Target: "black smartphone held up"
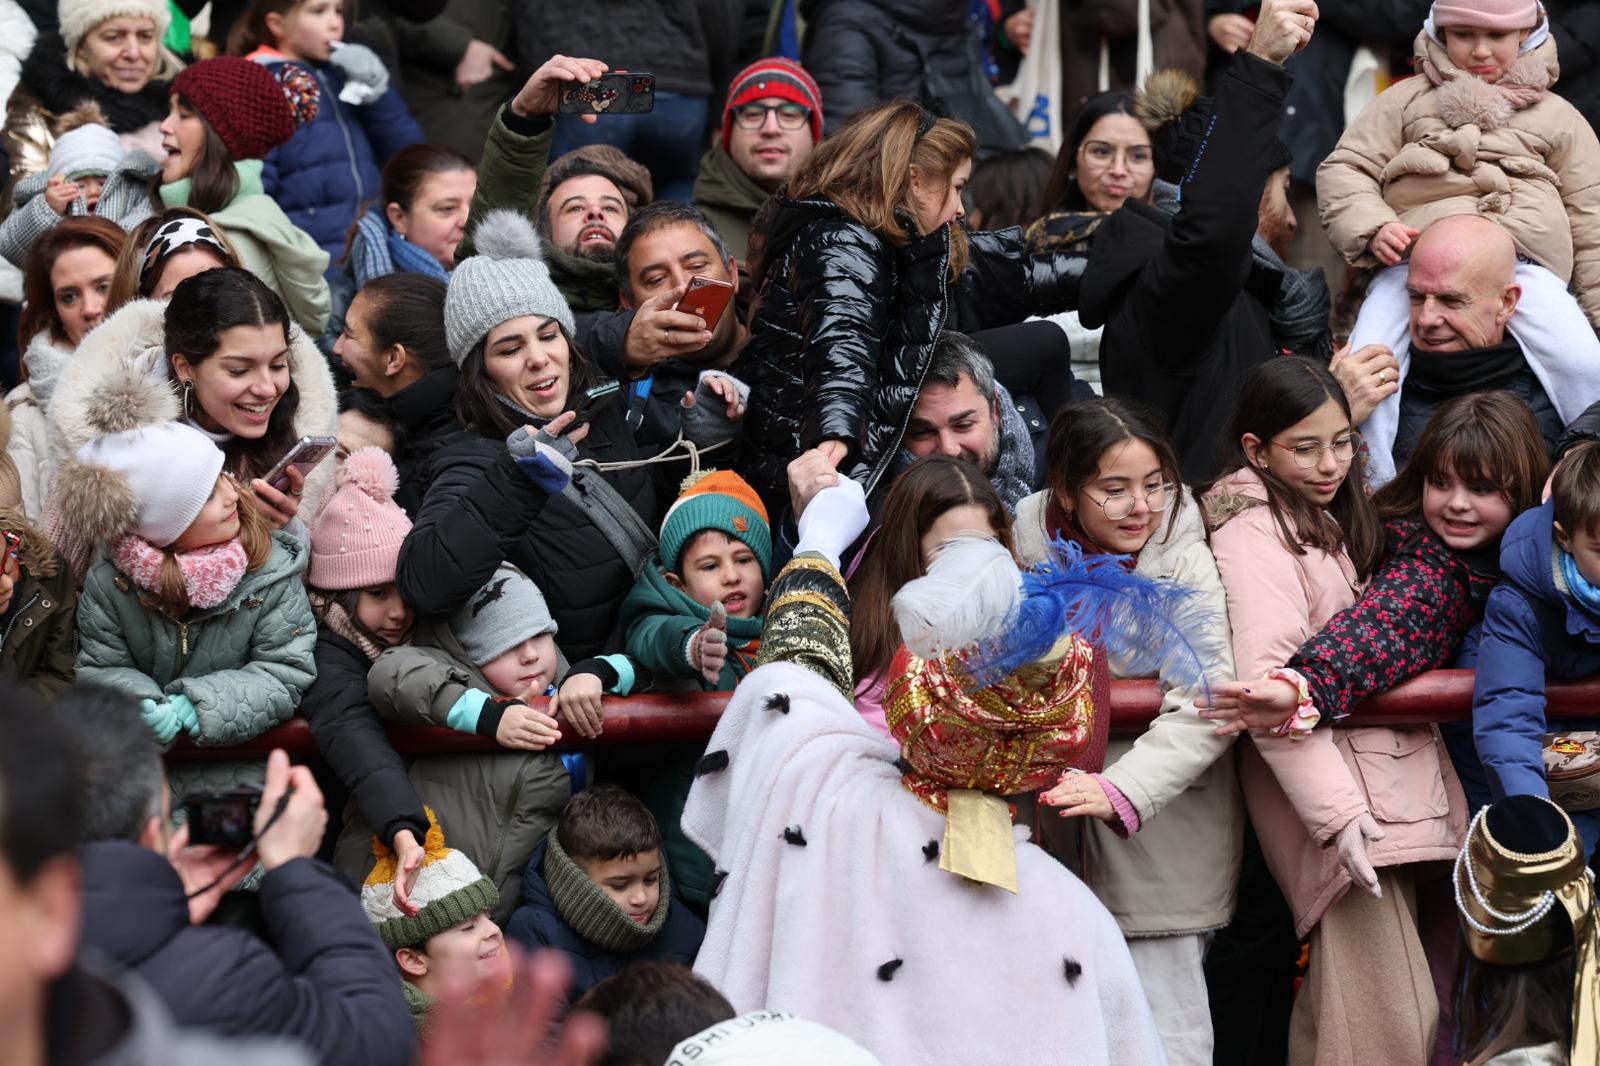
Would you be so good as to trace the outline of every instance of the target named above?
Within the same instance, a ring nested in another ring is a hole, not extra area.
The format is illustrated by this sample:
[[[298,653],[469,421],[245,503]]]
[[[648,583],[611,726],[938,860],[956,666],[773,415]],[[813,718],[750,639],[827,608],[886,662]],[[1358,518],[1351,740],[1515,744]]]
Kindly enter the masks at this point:
[[[612,71],[591,82],[565,84],[559,92],[558,112],[565,114],[640,114],[653,112],[655,100],[655,77],[652,73]]]
[[[298,469],[304,479],[337,448],[337,438],[330,436],[303,436],[290,450],[262,479],[279,492],[288,490],[289,484],[288,471],[291,466]]]
[[[256,813],[262,796],[259,792],[242,790],[230,792],[193,793],[185,797],[183,804],[189,829],[189,843],[193,845],[203,844],[237,848],[249,843],[253,837]]]
[[[621,392],[621,384],[616,379],[608,379],[585,391],[574,409],[576,417],[568,430],[589,423],[601,408]]]

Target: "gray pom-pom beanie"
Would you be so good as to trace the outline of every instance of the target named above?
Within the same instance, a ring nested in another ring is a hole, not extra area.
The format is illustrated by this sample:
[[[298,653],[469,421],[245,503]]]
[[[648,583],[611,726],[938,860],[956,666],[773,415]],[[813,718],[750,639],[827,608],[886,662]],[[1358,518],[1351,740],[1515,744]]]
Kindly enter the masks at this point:
[[[565,298],[552,279],[544,259],[542,243],[531,220],[511,209],[488,211],[473,234],[476,254],[459,263],[451,274],[444,306],[445,325],[450,356],[459,368],[468,354],[493,328],[513,318],[534,315],[557,320],[571,337],[576,331],[575,320]]]

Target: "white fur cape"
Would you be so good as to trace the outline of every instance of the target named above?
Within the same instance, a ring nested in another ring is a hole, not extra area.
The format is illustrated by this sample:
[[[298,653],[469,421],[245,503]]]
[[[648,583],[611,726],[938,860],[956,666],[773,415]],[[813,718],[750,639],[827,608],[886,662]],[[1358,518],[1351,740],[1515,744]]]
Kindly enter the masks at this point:
[[[946,819],[901,787],[896,746],[868,727],[854,707],[811,671],[785,662],[760,667],[739,685],[711,740],[682,818],[684,831],[712,857],[722,880],[695,968],[744,1012],[760,1008],[785,1010],[833,1028],[866,1046],[888,1066],[1152,1066],[1166,1062],[1136,970],[1114,919],[1079,880],[1035,845],[1018,843],[1018,894],[941,871],[929,844],[943,840]]]

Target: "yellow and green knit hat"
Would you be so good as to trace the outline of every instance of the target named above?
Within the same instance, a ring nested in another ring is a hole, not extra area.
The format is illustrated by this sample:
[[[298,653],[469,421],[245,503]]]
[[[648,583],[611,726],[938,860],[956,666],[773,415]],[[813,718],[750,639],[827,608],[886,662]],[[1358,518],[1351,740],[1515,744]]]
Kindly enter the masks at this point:
[[[493,909],[500,899],[496,883],[484,876],[464,853],[445,846],[443,834],[432,808],[426,808],[429,824],[424,843],[424,862],[410,897],[421,909],[415,917],[404,914],[394,903],[394,885],[397,874],[397,858],[394,852],[374,836],[373,849],[377,862],[361,889],[362,906],[390,950],[412,947],[477,915]]]

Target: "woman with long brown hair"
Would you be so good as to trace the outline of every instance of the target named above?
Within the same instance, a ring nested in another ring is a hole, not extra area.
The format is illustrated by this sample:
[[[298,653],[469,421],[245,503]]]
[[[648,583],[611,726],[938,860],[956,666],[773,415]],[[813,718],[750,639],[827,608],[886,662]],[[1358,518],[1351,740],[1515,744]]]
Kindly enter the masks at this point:
[[[94,216],[64,220],[39,239],[30,251],[24,277],[24,305],[18,337],[26,379],[4,398],[12,412],[13,431],[7,449],[21,477],[23,510],[32,521],[40,522],[50,480],[61,454],[44,413],[58,380],[83,339],[109,311],[108,292],[117,259],[127,236],[115,223]]]
[[[1018,323],[1033,313],[1069,309],[1075,302],[1082,259],[1057,254],[1028,255],[1018,230],[967,233],[961,200],[977,146],[969,126],[934,116],[915,103],[901,99],[862,111],[818,146],[801,170],[756,221],[752,238],[752,275],[759,303],[739,374],[752,388],[740,469],[771,508],[781,509],[785,494],[785,464],[806,449],[819,448],[872,495],[893,463],[936,339],[946,328],[969,332]]]

